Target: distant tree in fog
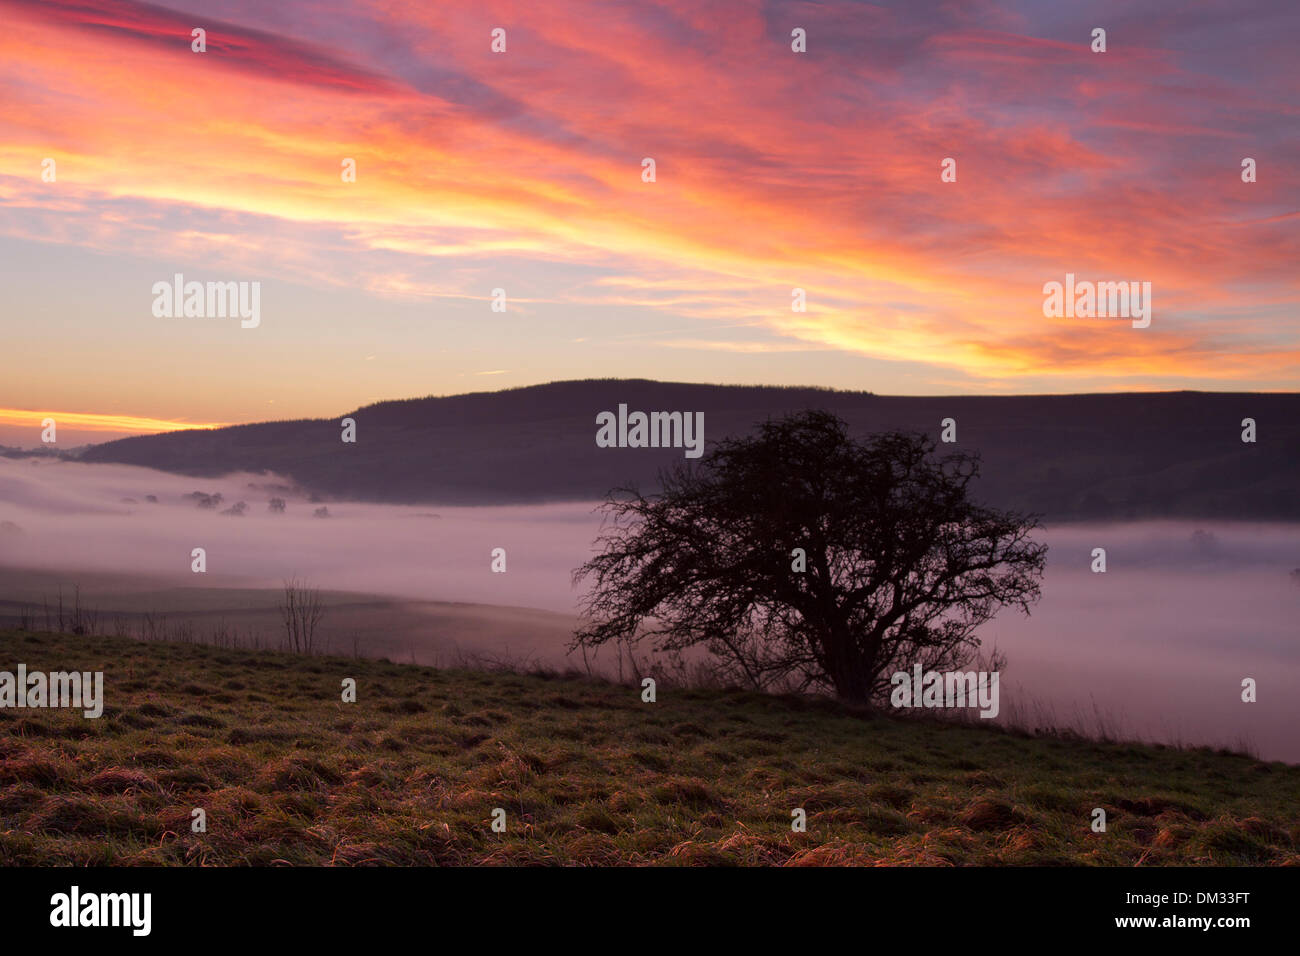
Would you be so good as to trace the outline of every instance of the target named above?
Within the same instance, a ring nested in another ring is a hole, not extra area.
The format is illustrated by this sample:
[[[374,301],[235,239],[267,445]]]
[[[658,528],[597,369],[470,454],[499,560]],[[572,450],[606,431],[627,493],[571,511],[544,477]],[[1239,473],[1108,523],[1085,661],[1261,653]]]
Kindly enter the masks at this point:
[[[296,579],[290,579],[283,582],[283,594],[280,608],[288,649],[296,653],[311,654],[315,648],[316,630],[324,614],[324,605],[319,591]]]

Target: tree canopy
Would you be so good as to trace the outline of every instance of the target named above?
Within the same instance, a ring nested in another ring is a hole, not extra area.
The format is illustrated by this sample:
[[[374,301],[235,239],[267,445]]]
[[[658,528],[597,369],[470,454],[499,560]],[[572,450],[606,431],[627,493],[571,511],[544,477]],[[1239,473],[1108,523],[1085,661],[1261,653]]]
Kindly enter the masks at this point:
[[[760,424],[754,435],[720,441],[699,462],[683,463],[661,475],[662,490],[648,498],[633,487],[612,490],[603,505],[606,515],[595,556],[575,572],[575,582],[590,585],[574,647],[594,648],[611,641],[647,642],[667,653],[699,646],[709,649],[732,679],[758,689],[779,685],[830,691],[861,704],[888,698],[890,674],[920,663],[925,670],[959,669],[978,652],[977,628],[1008,604],[1026,613],[1039,597],[1046,547],[1030,540],[1037,518],[980,506],[969,495],[979,469],[979,457],[959,452],[937,458],[933,441],[922,435],[890,431],[855,442],[843,421],[828,412],[812,410]]]

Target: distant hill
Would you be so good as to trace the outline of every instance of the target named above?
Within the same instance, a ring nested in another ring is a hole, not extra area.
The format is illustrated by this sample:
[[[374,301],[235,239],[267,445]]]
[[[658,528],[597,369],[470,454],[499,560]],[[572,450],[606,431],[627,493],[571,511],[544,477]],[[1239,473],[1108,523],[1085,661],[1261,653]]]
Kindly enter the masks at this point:
[[[624,403],[633,411],[703,411],[706,441],[750,432],[757,421],[812,407],[834,411],[860,433],[899,428],[938,435],[943,418],[957,421],[957,450],[979,450],[985,462],[979,494],[989,503],[1044,513],[1051,520],[1150,517],[1186,517],[1300,520],[1300,394],[1191,392],[989,397],[895,397],[824,389],[663,383],[645,380],[584,380],[473,394],[382,402],[346,414],[357,422],[358,443],[341,443],[339,418],[276,422],[121,439],[84,450],[82,461],[135,464],[187,475],[213,477],[233,471],[276,471],[323,496],[367,501],[442,504],[515,503],[598,498],[615,485],[654,486],[659,468],[684,460],[682,450],[598,448],[596,415]],[[1241,420],[1250,416],[1258,423],[1258,443],[1241,442]]]

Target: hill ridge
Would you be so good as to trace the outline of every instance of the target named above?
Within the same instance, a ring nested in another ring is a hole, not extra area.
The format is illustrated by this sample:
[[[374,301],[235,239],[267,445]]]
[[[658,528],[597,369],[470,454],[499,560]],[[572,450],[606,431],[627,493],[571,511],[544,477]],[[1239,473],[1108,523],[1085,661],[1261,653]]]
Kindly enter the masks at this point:
[[[659,470],[683,459],[680,450],[596,448],[595,415],[623,403],[631,409],[704,411],[706,441],[748,433],[761,420],[810,407],[825,408],[843,417],[857,434],[896,428],[938,435],[943,418],[957,420],[957,450],[980,451],[985,465],[979,491],[991,504],[1044,514],[1050,520],[1188,517],[1300,521],[1300,393],[1199,392],[1189,391],[1027,396],[889,396],[808,386],[753,386],[658,382],[650,379],[581,379],[458,395],[385,400],[330,418],[294,419],[126,438],[85,449],[81,461],[129,463],[204,478],[237,471],[278,473],[323,496],[370,501],[438,505],[520,503],[601,498],[611,487],[632,483],[652,488]],[[341,443],[339,422],[346,416],[357,420],[357,444]],[[1257,421],[1257,443],[1241,442],[1242,419]]]

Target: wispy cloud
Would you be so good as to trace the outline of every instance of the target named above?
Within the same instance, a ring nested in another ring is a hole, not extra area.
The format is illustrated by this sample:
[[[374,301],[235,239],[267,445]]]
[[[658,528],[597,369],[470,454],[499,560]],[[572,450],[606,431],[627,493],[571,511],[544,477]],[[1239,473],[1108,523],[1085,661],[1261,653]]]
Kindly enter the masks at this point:
[[[0,234],[32,244],[72,246],[154,262],[165,276],[178,260],[227,266],[423,308],[482,308],[498,284],[534,323],[511,328],[542,379],[569,367],[563,347],[609,340],[607,325],[629,332],[692,320],[689,333],[660,341],[645,361],[669,364],[686,351],[776,355],[822,349],[931,369],[930,383],[958,379],[1000,391],[1014,375],[1081,391],[1143,376],[1193,387],[1283,387],[1300,381],[1298,185],[1285,171],[1300,164],[1290,2],[1125,5],[1103,4],[1079,14],[1019,3],[643,3],[566,0],[542,13],[498,0],[447,3],[227,5],[222,20],[149,3],[0,0],[7,21],[0,48]],[[1150,281],[1157,291],[1151,329],[1043,318],[1041,285],[1069,271],[1091,278]],[[551,337],[542,310],[581,310],[590,323]],[[1088,35],[1097,22],[1112,26],[1108,52],[1090,53]],[[1248,155],[1260,162],[1259,182],[1242,184],[1238,164]],[[635,367],[631,356],[618,372],[675,377],[673,367]],[[490,52],[490,28],[508,28],[508,54]],[[808,54],[790,52],[790,27],[808,29]],[[208,53],[190,53],[190,29],[208,30]],[[40,161],[57,159],[58,183],[40,182]],[[957,183],[939,181],[944,157],[957,159]],[[357,182],[339,181],[343,157],[357,161]],[[807,313],[790,310],[793,287],[807,290]],[[657,182],[641,182],[641,160],[656,159]]]

